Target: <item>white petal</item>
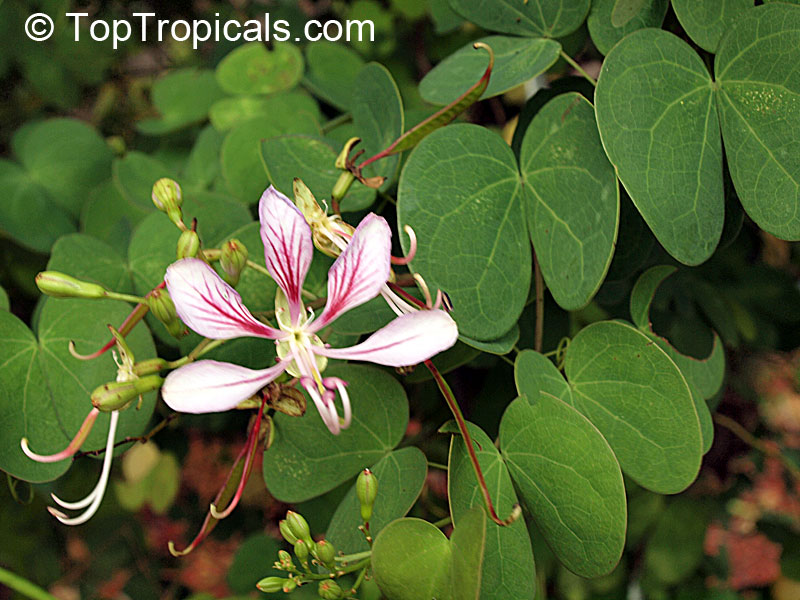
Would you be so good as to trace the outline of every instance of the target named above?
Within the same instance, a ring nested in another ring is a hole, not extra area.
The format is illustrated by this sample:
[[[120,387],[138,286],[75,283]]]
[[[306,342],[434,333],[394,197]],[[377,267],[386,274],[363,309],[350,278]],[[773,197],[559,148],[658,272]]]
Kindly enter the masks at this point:
[[[180,367],[168,375],[162,388],[162,396],[167,405],[175,411],[187,413],[208,413],[225,411],[233,408],[242,401],[253,395],[283,372],[289,362],[283,361],[270,368],[262,370],[254,370],[231,364],[212,360],[203,360]]]
[[[169,293],[179,317],[192,330],[203,336],[214,339],[229,339],[239,337],[259,337],[274,339],[282,334],[279,331],[260,322],[251,314],[243,304],[240,295],[229,285],[222,280],[212,267],[201,260],[188,257],[173,264],[166,271],[165,279]]]
[[[310,330],[317,331],[331,322],[343,313],[377,296],[390,275],[391,245],[391,229],[382,217],[370,213],[360,223],[347,246],[329,270],[327,303],[320,317],[310,326]]]
[[[290,312],[293,322],[297,323],[302,313],[301,293],[304,280],[313,256],[313,245],[311,231],[302,214],[288,198],[271,186],[262,194],[259,206],[260,226],[261,237],[265,250],[266,266],[272,277],[284,292],[289,302]]]
[[[421,310],[397,318],[362,342],[352,347],[339,349],[313,347],[314,352],[330,358],[360,360],[393,367],[410,366],[421,362],[454,345],[458,337],[457,325],[447,313],[441,310]]]

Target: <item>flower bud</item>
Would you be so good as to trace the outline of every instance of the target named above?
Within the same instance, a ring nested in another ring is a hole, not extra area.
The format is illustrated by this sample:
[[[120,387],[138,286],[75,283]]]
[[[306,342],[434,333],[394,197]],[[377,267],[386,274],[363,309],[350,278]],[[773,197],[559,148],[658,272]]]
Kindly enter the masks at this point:
[[[94,407],[103,412],[110,412],[124,408],[134,399],[145,393],[159,388],[163,383],[164,379],[156,374],[128,381],[110,382],[97,387],[92,393],[91,400]]]
[[[343,171],[340,175],[331,193],[331,197],[333,201],[338,202],[346,195],[356,177],[350,171]]]
[[[313,545],[309,526],[306,520],[300,514],[293,511],[288,511],[286,517],[286,523],[289,530],[296,540],[302,540],[309,545]]]
[[[238,284],[241,274],[247,264],[248,256],[248,251],[244,244],[235,239],[231,239],[222,245],[219,261],[223,272],[223,279],[230,285],[234,287]]]
[[[279,530],[283,538],[290,544],[295,545],[298,541],[298,539],[290,529],[288,524],[286,520],[280,520],[279,523]]]
[[[180,208],[182,201],[182,192],[178,183],[169,178],[161,178],[154,183],[151,196],[154,204],[158,209],[167,214],[171,221],[177,225],[182,222],[182,216]]]
[[[294,569],[294,565],[291,557],[289,553],[284,550],[280,550],[278,553],[279,563],[281,568],[286,570],[290,570]]]
[[[168,291],[164,289],[155,289],[147,295],[148,306],[153,315],[164,324],[167,330],[173,337],[179,338],[186,334],[186,328],[178,317],[174,304],[169,295]]]
[[[265,593],[272,593],[282,591],[284,584],[290,580],[280,577],[271,576],[273,577],[267,577],[262,579],[256,583],[256,587],[261,591]]]
[[[318,592],[319,596],[325,600],[340,600],[344,597],[344,593],[339,584],[332,580],[324,580],[319,583]]]
[[[200,247],[200,240],[198,235],[195,230],[188,229],[183,231],[178,241],[176,252],[177,259],[192,258],[196,256]]]
[[[364,522],[368,522],[372,516],[373,506],[377,495],[378,487],[378,481],[374,474],[368,469],[364,469],[358,476],[356,484],[356,494],[359,500],[360,504],[361,515]]]
[[[325,540],[321,540],[315,544],[315,553],[318,560],[331,570],[335,568],[335,549],[332,544]]]
[[[306,544],[303,540],[297,540],[294,545],[294,551],[295,555],[301,563],[306,563],[309,552],[308,546]]]
[[[295,204],[310,225],[316,221],[323,220],[326,216],[325,212],[321,207],[310,190],[301,179],[295,178],[293,182],[293,189],[295,200]]]
[[[293,578],[285,580],[282,590],[285,593],[289,593],[293,591],[297,586],[297,581]]]
[[[35,281],[37,286],[41,292],[49,296],[59,298],[81,298],[92,299],[103,298],[106,293],[106,289],[97,284],[82,281],[65,274],[54,271],[45,271],[37,274]]]

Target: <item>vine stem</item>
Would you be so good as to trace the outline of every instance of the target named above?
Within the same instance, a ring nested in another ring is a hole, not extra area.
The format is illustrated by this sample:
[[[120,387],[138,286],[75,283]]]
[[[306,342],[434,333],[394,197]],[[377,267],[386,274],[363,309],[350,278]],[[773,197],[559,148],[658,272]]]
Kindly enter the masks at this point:
[[[725,415],[719,413],[715,413],[712,418],[716,423],[730,431],[749,446],[759,451],[768,456],[776,458],[780,461],[795,480],[800,481],[800,468],[777,448],[766,443],[755,436],[733,419]]]
[[[507,526],[513,523],[521,514],[521,509],[518,503],[514,505],[511,515],[506,519],[500,519],[496,512],[476,454],[474,448],[474,444],[467,428],[466,422],[451,389],[432,361],[428,359],[423,362],[434,378],[454,417],[460,433],[462,436],[486,506],[490,517],[495,523],[501,526]]]
[[[535,292],[535,323],[534,346],[535,351],[541,353],[543,342],[544,301],[544,284],[540,266],[535,250],[533,254],[534,262]]]
[[[0,582],[19,593],[33,600],[58,600],[52,595],[42,588],[22,577],[12,572],[0,567]]]
[[[562,49],[560,52],[560,56],[568,63],[581,75],[586,79],[594,86],[598,85],[597,84],[596,80],[589,75],[579,64],[566,53]]]

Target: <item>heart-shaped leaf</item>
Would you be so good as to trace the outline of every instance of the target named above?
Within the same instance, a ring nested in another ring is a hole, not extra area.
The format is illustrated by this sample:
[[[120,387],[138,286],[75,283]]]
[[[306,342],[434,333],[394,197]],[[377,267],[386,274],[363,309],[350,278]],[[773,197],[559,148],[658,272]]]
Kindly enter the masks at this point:
[[[738,18],[754,5],[754,0],[672,0],[673,9],[681,25],[692,40],[703,49],[713,53],[717,51],[720,41],[735,23]]]
[[[153,86],[151,94],[154,106],[161,115],[157,118],[144,119],[137,124],[138,130],[147,135],[165,135],[206,119],[210,107],[224,95],[216,81],[213,72],[203,69],[187,68],[173,71],[157,81]]]
[[[590,0],[530,0],[526,3],[522,0],[496,0],[492,2],[475,2],[475,0],[449,0],[450,6],[460,15],[485,29],[524,36],[559,38],[576,30],[584,21],[589,9]]]
[[[608,54],[612,47],[624,37],[629,34],[640,29],[650,27],[661,27],[669,5],[669,0],[593,0],[587,22],[588,30],[595,45],[601,53]],[[625,17],[619,18],[621,6],[626,4],[629,10],[623,11]]]
[[[233,94],[271,94],[295,87],[302,76],[304,65],[303,56],[295,45],[285,42],[276,43],[270,51],[262,43],[252,42],[238,47],[229,53],[218,65],[216,71],[216,79],[222,89]]]

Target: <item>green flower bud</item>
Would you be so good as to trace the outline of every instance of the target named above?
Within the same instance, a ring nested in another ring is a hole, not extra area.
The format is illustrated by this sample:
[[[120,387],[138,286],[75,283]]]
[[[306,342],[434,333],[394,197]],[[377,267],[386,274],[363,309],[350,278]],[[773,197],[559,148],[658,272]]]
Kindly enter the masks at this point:
[[[300,514],[293,511],[288,511],[286,517],[286,523],[290,531],[296,539],[302,540],[310,546],[313,544],[308,523]]]
[[[295,555],[301,563],[306,563],[309,551],[308,547],[305,542],[301,540],[297,540],[294,545],[294,551]]]
[[[344,597],[344,593],[339,584],[332,580],[324,580],[319,583],[318,592],[319,596],[325,600],[340,600]]]
[[[54,271],[45,271],[37,274],[35,281],[37,286],[41,292],[51,297],[64,298],[81,298],[92,299],[103,298],[106,294],[106,290],[100,285],[82,281],[65,274]]]
[[[356,484],[356,493],[360,503],[360,509],[362,518],[364,522],[368,522],[371,518],[374,504],[377,495],[378,487],[378,481],[374,474],[368,469],[364,469],[358,476]]]
[[[284,539],[290,544],[294,545],[297,543],[298,539],[293,533],[290,529],[288,524],[286,520],[280,520],[279,523],[279,530]]]
[[[282,589],[283,593],[289,593],[293,591],[297,587],[297,583],[295,579],[293,578],[289,578],[291,579],[286,580]]]
[[[284,584],[289,580],[279,577],[272,576],[261,579],[256,585],[259,590],[265,593],[272,593],[282,591]]]
[[[235,287],[238,283],[242,272],[247,265],[248,255],[248,251],[244,244],[235,239],[231,239],[222,245],[219,261],[223,272],[223,279],[230,285]]]
[[[289,570],[294,569],[294,565],[291,557],[289,553],[284,550],[280,550],[278,553],[279,563],[282,569]]]
[[[104,412],[110,412],[124,408],[134,399],[145,393],[159,388],[163,383],[164,379],[158,375],[151,375],[127,381],[110,382],[96,388],[91,395],[91,401],[94,407]]]
[[[335,569],[335,547],[325,539],[315,543],[315,552],[317,559],[330,569]]]
[[[178,183],[169,178],[161,178],[154,183],[151,196],[154,204],[158,209],[167,214],[171,221],[177,225],[182,222],[182,216],[180,208],[182,201],[182,192]]]
[[[188,229],[183,231],[178,241],[176,253],[177,259],[191,258],[196,256],[200,248],[200,240],[198,235],[195,230]]]
[[[174,304],[169,295],[168,291],[164,289],[155,289],[146,296],[150,310],[155,317],[164,324],[170,334],[174,337],[179,338],[186,334],[186,328],[178,317]]]

